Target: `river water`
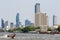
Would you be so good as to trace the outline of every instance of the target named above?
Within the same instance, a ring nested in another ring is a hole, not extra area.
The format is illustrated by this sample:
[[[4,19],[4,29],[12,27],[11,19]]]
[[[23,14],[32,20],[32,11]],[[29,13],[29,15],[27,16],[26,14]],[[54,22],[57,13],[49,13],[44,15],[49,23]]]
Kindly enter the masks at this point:
[[[0,40],[60,40],[60,34],[53,34],[55,35],[49,34],[37,34],[25,33],[16,33],[16,35],[15,39],[9,38],[0,38]],[[1,34],[0,32],[0,36],[7,34],[8,34],[10,33],[6,33],[2,32]]]

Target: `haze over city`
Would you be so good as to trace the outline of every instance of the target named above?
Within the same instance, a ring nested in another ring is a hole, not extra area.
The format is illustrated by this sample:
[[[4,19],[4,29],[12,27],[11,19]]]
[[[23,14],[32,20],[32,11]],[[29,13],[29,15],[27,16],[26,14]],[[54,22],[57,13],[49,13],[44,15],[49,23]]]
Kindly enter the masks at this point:
[[[53,21],[52,20],[52,16],[55,15],[58,17],[57,21],[58,19],[58,23],[60,23],[59,19],[60,20],[59,16],[60,18],[59,12],[60,14],[60,7],[59,3],[60,5],[60,0],[0,0],[0,19],[3,18],[4,20],[8,20],[10,22],[14,22],[15,25],[16,19],[16,14],[19,13],[20,15],[20,22],[24,25],[26,19],[27,19],[34,23],[35,21],[34,22],[35,11],[35,7],[34,7],[36,3],[40,3],[40,11],[46,13],[47,13],[47,14],[49,17],[49,25],[52,25]],[[1,24],[1,19],[0,21],[0,26]]]

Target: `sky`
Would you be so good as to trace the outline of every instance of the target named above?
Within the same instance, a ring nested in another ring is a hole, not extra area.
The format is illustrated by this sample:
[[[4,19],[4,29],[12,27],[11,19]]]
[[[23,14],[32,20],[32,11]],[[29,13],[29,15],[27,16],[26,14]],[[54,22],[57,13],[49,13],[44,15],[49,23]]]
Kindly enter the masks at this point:
[[[16,19],[16,14],[19,13],[20,15],[20,22],[24,25],[26,19],[27,19],[34,23],[35,21],[35,7],[34,7],[36,3],[40,3],[40,8],[41,12],[43,12],[47,13],[47,14],[49,17],[49,25],[52,25],[53,21],[52,20],[53,15],[56,15],[57,17],[57,21],[59,25],[60,23],[60,0],[0,0],[0,27],[1,25],[1,18],[3,18],[5,22],[7,20],[10,22],[8,23],[13,22],[14,22],[15,25]]]

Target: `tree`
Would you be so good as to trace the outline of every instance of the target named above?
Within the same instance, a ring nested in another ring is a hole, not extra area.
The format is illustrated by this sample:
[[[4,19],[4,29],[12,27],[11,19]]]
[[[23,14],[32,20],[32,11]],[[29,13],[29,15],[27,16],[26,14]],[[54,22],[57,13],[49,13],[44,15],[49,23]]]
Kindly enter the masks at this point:
[[[13,30],[9,29],[8,32],[13,32]]]
[[[25,33],[31,31],[31,30],[30,26],[27,26],[25,27],[21,30]]]
[[[47,30],[49,31],[53,31],[52,30],[49,26]]]
[[[15,29],[17,30],[17,31],[22,29],[19,27]]]
[[[21,30],[24,32],[35,31],[36,27],[32,26],[27,26]]]
[[[57,29],[60,33],[60,24]]]

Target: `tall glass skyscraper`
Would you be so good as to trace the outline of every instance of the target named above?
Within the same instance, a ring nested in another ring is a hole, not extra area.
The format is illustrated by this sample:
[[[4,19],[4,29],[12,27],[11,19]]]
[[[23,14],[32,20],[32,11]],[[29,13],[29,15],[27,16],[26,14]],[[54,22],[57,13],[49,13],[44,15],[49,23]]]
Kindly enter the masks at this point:
[[[19,18],[19,13],[17,13],[16,18],[16,27],[19,27],[19,21],[20,23]]]
[[[5,27],[4,22],[3,18],[2,20],[1,18],[1,25],[3,29]]]
[[[40,3],[36,3],[35,6],[35,13],[41,12],[40,11]]]

